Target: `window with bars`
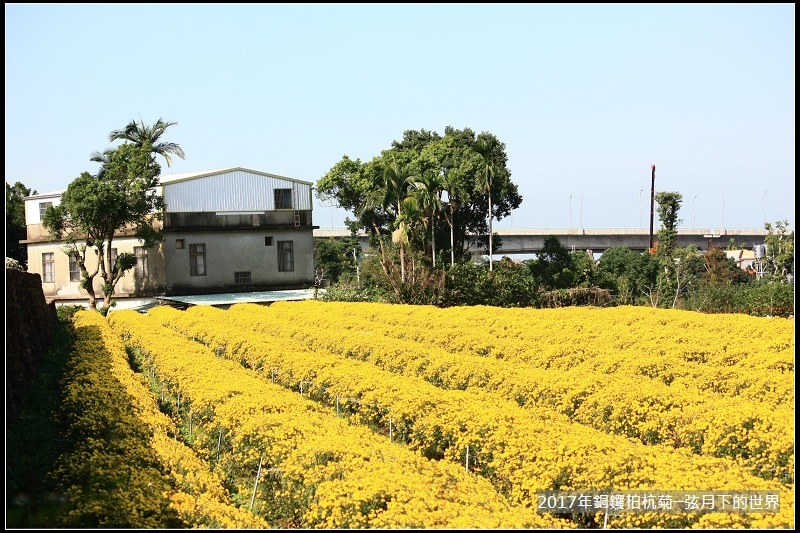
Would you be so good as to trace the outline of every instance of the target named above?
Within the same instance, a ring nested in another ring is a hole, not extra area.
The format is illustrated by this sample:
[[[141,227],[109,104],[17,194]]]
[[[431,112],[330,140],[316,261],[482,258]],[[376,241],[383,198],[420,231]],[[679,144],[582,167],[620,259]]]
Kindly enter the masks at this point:
[[[278,259],[278,270],[283,272],[292,271],[294,270],[293,259],[293,241],[277,241]]]
[[[118,253],[117,248],[111,248],[110,258],[109,271],[109,272],[113,272],[116,262]]]
[[[206,276],[206,251],[205,244],[190,244],[190,276]]]
[[[291,189],[275,189],[274,191],[275,209],[292,209],[292,193]]]
[[[54,282],[54,253],[42,253],[42,282]]]
[[[242,271],[234,273],[235,277],[235,285],[251,285],[251,271]]]

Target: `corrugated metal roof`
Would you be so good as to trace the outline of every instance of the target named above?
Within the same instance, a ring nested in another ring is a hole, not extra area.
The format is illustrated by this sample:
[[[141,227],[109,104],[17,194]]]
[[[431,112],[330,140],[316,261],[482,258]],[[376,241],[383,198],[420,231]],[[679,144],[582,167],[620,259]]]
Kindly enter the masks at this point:
[[[172,180],[162,183],[164,201],[167,207],[166,211],[171,213],[192,212],[262,212],[276,210],[275,199],[275,189],[291,189],[291,204],[287,208],[302,210],[312,210],[311,190],[312,184],[288,178],[279,177],[268,173],[258,172],[237,168],[232,170],[217,171],[205,174],[194,174],[187,178],[187,174],[173,175]]]
[[[315,289],[305,289],[274,291],[232,293],[180,296],[158,297],[164,303],[176,302],[191,305],[204,305],[221,306],[232,305],[238,303],[267,303],[279,301],[292,301],[314,299],[315,295]],[[320,289],[316,292],[320,295],[324,293],[324,289]]]
[[[217,169],[171,174],[160,174],[159,179],[161,185],[213,175],[229,172],[240,171],[287,180],[309,185],[314,183],[288,177],[249,169],[241,167],[229,167]],[[61,196],[67,189],[60,190],[28,196],[23,199],[35,199]]]
[[[228,167],[228,168],[173,174],[162,174],[158,177],[161,184],[168,184],[208,176],[239,171],[269,177],[287,180],[309,185],[313,185],[313,183],[280,175],[258,171],[241,167]]]

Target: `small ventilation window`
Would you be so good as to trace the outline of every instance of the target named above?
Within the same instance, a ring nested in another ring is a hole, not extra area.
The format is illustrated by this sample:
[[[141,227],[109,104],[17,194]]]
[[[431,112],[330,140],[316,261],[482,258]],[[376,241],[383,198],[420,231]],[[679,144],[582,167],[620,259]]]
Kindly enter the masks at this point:
[[[273,237],[271,236],[265,236],[265,246],[272,246],[273,244]]]
[[[185,247],[185,239],[176,239],[176,249],[184,249]]]
[[[235,285],[247,285],[251,284],[251,271],[244,271],[242,272],[235,272]]]

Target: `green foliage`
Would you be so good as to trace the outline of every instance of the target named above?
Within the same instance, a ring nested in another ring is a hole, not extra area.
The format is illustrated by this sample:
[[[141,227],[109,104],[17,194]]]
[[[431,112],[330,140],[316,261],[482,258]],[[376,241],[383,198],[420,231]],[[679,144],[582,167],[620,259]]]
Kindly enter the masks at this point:
[[[369,253],[361,265],[360,271],[362,283],[375,286],[390,295],[390,300],[396,303],[436,305],[441,296],[444,285],[444,272],[438,268],[433,268],[430,264],[430,258],[423,255],[422,251],[416,250],[407,251],[402,241],[398,242],[388,242],[384,236],[380,243],[380,254]]]
[[[557,238],[553,236],[545,237],[542,250],[535,259],[527,261],[528,268],[537,282],[546,291],[570,288],[577,285],[579,278],[574,259],[569,250],[562,246]]]
[[[356,274],[357,261],[361,254],[361,246],[357,237],[348,237],[343,239],[327,238],[314,238],[314,256],[315,270],[321,273],[325,281],[325,285],[329,286],[338,282],[342,275],[348,273]]]
[[[328,287],[321,296],[320,299],[326,301],[366,302],[379,302],[388,303],[393,301],[392,297],[384,290],[377,286],[373,285],[358,285],[353,279],[341,281]]]
[[[434,249],[449,250],[450,242],[436,243],[436,220],[444,219],[451,230],[451,241],[456,246],[451,263],[464,257],[469,249],[462,244],[470,237],[473,243],[483,244],[483,239],[474,236],[486,236],[490,197],[492,218],[502,219],[521,204],[521,198],[506,166],[507,159],[504,146],[491,133],[484,132],[477,136],[471,129],[457,130],[447,126],[444,137],[435,132],[407,130],[400,141],[394,141],[391,147],[369,162],[351,159],[346,156],[316,183],[317,197],[324,201],[332,201],[356,216],[347,222],[350,229],[362,229],[373,235],[376,247],[378,235],[389,235],[400,228],[408,241],[408,248],[416,250],[431,250],[430,257],[436,257]],[[482,192],[476,189],[476,181],[487,163],[493,167],[491,190]],[[491,141],[492,151],[483,160],[476,150],[479,140]],[[413,215],[409,211],[403,216],[403,200],[411,195],[419,204]],[[446,190],[447,201],[441,199]]]
[[[447,272],[445,289],[441,305],[446,306],[485,305],[501,307],[535,307],[538,303],[537,284],[525,265],[513,261],[506,257],[495,263],[493,270],[489,270],[487,266],[469,262],[457,264]]]
[[[54,337],[48,350],[25,395],[19,416],[6,422],[6,529],[27,528],[44,529],[53,528],[59,519],[68,509],[68,502],[57,488],[53,479],[47,475],[55,466],[57,458],[68,444],[59,433],[58,419],[61,399],[59,381],[64,373],[66,362],[74,341],[74,332],[69,308],[57,307],[58,320]]]
[[[171,156],[175,155],[185,160],[185,154],[182,148],[177,144],[160,140],[167,129],[178,124],[174,121],[166,121],[160,118],[152,124],[145,124],[143,120],[138,121],[132,120],[122,129],[113,131],[108,135],[109,142],[120,140],[139,146],[149,145],[153,153],[160,155],[165,158],[167,165],[171,168]],[[91,155],[91,161],[98,162],[105,164],[109,161],[114,149],[107,149],[103,153],[95,152]]]
[[[485,305],[490,298],[491,286],[488,282],[488,267],[471,262],[458,263],[447,271],[445,296],[443,302],[443,306],[460,306]]]
[[[604,306],[610,304],[612,300],[611,292],[606,289],[596,288],[579,288],[561,289],[546,292],[541,295],[541,307],[546,308],[555,308],[573,306]]]
[[[689,281],[686,258],[689,252],[685,251],[680,252],[676,249],[677,243],[677,229],[682,221],[677,218],[683,196],[676,192],[659,192],[653,198],[658,205],[657,212],[662,224],[661,228],[658,232],[657,255],[659,266],[655,287],[651,289],[650,293],[652,305],[660,307],[676,307],[681,297],[685,292]]]
[[[25,269],[23,265],[17,260],[9,257],[6,257],[6,268],[8,269],[12,269],[20,271],[25,271]]]
[[[108,307],[116,285],[126,271],[132,269],[136,262],[135,257],[129,253],[120,254],[112,269],[111,252],[113,240],[119,231],[132,228],[145,247],[150,247],[163,238],[162,234],[154,229],[154,224],[163,218],[164,199],[156,191],[159,184],[160,166],[156,163],[149,143],[142,146],[126,143],[115,150],[107,152],[105,162],[96,177],[86,172],[70,183],[58,206],[48,208],[43,219],[43,225],[54,238],[66,241],[65,253],[74,257],[81,272],[82,286],[89,294],[89,307],[96,308],[93,279],[99,273],[103,281],[104,305]],[[98,262],[97,267],[90,270],[86,263],[86,250],[92,250],[97,254]]]
[[[768,234],[765,238],[765,243],[767,247],[767,267],[765,270],[773,280],[783,282],[789,282],[789,276],[793,276],[794,254],[794,231],[788,231],[788,221],[777,221],[774,228],[769,222],[765,224]]]
[[[637,252],[624,247],[614,247],[606,250],[600,258],[597,267],[597,286],[609,290],[619,305],[633,305],[645,303],[645,287],[654,286],[658,267],[657,261],[650,254]]]
[[[794,315],[794,285],[783,282],[775,282],[774,280],[766,279],[748,286],[744,293],[744,300],[746,304],[746,313],[751,315],[760,316],[777,316],[786,317]]]
[[[756,316],[775,316],[786,317],[794,315],[794,287],[790,284],[770,281],[766,279],[744,284],[720,284],[716,285],[706,284],[701,286],[698,290],[691,293],[687,299],[687,309],[710,313],[741,313]]]
[[[654,199],[658,206],[656,210],[660,219],[662,226],[658,233],[658,241],[659,245],[658,249],[659,255],[670,255],[676,244],[677,238],[677,228],[683,221],[677,218],[682,202],[682,195],[676,192],[667,192],[663,191],[655,194]]]
[[[58,319],[62,323],[72,323],[73,318],[76,312],[85,309],[79,305],[61,305],[56,307],[56,311]]]
[[[27,238],[27,233],[24,208],[24,197],[37,194],[36,190],[32,190],[21,183],[17,182],[12,186],[6,181],[6,257],[14,259],[23,266],[22,270],[26,270],[27,262],[27,246],[18,242]]]
[[[718,246],[714,246],[705,252],[702,256],[704,267],[700,277],[700,285],[725,285],[733,283],[745,283],[750,281],[748,275],[740,268],[736,264],[733,258],[729,258],[724,251]]]
[[[496,262],[486,277],[490,290],[485,305],[491,305],[499,307],[535,307],[538,302],[538,288],[535,280],[526,266],[515,262],[504,256],[500,261]]]

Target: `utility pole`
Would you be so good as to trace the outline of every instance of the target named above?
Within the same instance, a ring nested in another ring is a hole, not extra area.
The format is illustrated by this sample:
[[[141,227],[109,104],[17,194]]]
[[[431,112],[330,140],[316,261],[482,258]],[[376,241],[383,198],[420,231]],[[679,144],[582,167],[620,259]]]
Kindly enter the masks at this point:
[[[651,167],[652,176],[651,185],[650,225],[649,244],[649,249],[652,250],[654,242],[653,241],[653,232],[654,210],[654,193],[655,171],[655,164],[652,164]]]

